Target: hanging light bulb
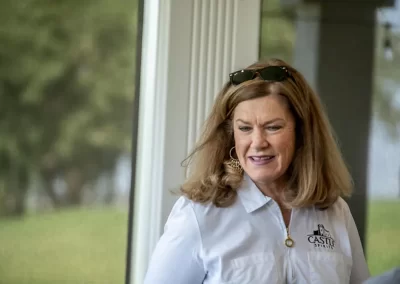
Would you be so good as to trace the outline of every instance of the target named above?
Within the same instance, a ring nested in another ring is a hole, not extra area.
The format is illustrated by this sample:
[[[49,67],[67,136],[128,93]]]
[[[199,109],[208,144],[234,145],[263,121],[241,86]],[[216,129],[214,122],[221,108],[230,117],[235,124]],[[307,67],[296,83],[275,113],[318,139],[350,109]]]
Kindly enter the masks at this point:
[[[392,43],[390,38],[390,34],[391,24],[388,22],[384,24],[385,30],[385,37],[383,42],[384,54],[384,58],[388,61],[392,61],[393,59],[393,52]]]

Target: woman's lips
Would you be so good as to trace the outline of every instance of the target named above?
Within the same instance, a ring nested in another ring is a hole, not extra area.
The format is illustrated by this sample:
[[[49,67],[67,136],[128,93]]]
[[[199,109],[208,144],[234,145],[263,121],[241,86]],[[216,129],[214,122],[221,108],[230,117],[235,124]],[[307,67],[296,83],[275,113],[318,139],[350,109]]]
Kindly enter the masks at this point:
[[[248,158],[252,164],[257,165],[265,165],[272,162],[275,158],[275,156],[270,155],[266,155],[264,156],[249,156],[249,158]]]

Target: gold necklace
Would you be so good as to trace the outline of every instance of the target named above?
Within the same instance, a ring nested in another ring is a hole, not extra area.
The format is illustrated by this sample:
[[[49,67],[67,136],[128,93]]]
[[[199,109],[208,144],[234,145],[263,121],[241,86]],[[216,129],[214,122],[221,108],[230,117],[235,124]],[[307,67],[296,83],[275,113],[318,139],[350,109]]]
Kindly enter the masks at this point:
[[[290,229],[286,228],[287,236],[284,243],[285,243],[286,246],[290,248],[294,246],[294,240],[290,237],[289,230]]]

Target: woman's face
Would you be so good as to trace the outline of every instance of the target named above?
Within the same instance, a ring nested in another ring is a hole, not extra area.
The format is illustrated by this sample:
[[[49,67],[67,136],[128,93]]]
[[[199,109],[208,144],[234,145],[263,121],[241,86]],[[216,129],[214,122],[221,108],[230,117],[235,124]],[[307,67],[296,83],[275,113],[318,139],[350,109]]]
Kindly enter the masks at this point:
[[[287,99],[280,95],[273,94],[246,101],[239,103],[234,112],[233,120],[235,148],[239,160],[244,170],[257,185],[268,184],[273,183],[283,176],[292,161],[295,149],[295,121],[288,105]]]

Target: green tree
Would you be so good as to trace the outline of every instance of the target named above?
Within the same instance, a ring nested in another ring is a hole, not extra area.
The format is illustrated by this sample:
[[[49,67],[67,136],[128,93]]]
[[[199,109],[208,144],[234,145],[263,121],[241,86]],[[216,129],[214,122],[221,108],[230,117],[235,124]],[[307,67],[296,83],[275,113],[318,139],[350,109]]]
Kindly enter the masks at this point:
[[[284,60],[289,63],[292,63],[293,57],[293,49],[295,37],[295,29],[294,25],[295,13],[295,8],[291,7],[283,7],[280,0],[264,0],[262,4],[261,31],[260,58],[264,59],[275,58],[279,58]]]
[[[24,200],[33,173],[38,173],[42,179],[44,187],[55,206],[81,204],[83,187],[106,172],[112,171],[119,156],[129,151],[131,106],[133,98],[134,83],[136,18],[136,1],[120,0],[116,1],[96,0],[80,1],[74,0],[59,2],[44,0],[34,0],[20,1],[6,0],[1,3],[0,22],[0,117],[0,199],[3,203],[3,209],[12,214],[24,214]],[[67,186],[66,194],[61,195],[56,193],[53,186],[55,178],[62,178]]]

